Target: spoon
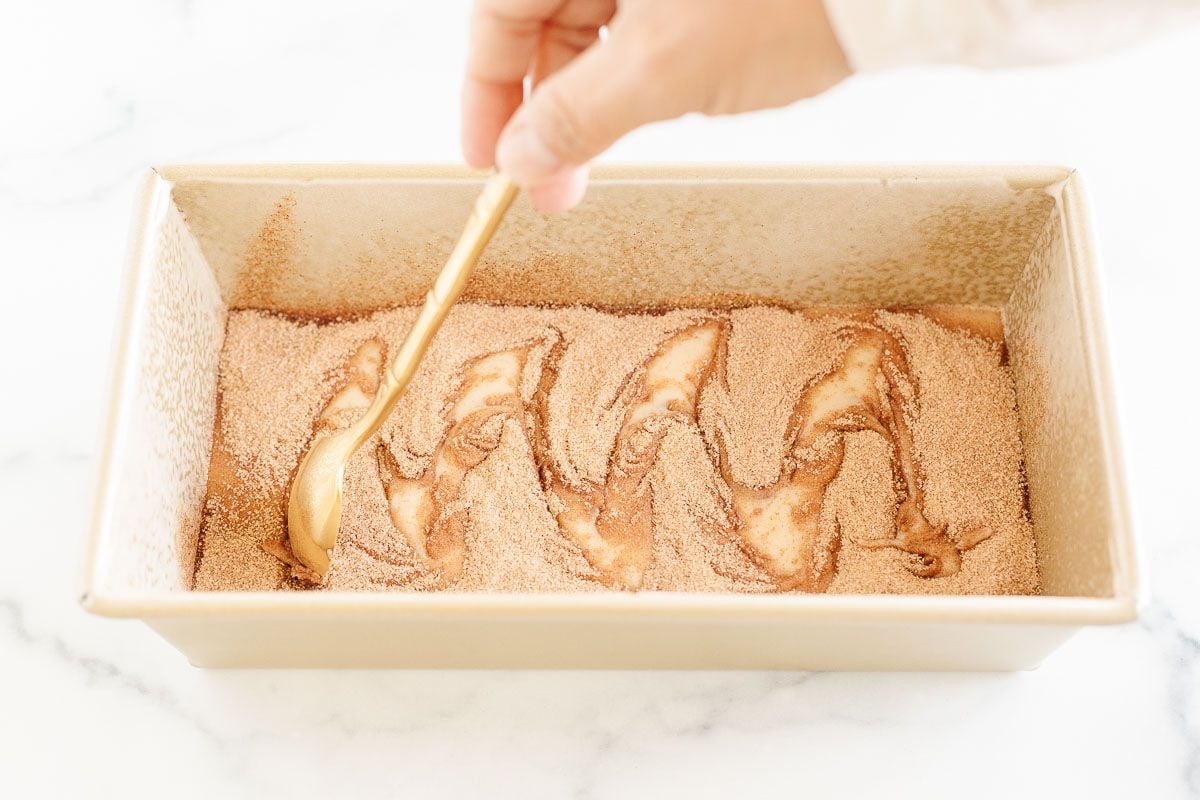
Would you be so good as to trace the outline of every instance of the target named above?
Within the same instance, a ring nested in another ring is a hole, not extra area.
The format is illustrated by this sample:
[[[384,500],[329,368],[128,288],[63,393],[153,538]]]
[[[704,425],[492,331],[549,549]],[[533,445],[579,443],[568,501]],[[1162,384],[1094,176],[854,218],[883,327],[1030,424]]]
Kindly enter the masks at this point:
[[[287,524],[289,543],[296,558],[323,579],[329,569],[330,555],[338,534],[342,506],[344,470],[351,457],[379,428],[406,389],[431,341],[452,306],[459,297],[481,254],[517,193],[517,187],[505,176],[495,173],[485,184],[460,238],[429,292],[419,315],[397,354],[385,371],[377,393],[364,414],[349,427],[333,434],[316,439],[301,461],[289,493]]]

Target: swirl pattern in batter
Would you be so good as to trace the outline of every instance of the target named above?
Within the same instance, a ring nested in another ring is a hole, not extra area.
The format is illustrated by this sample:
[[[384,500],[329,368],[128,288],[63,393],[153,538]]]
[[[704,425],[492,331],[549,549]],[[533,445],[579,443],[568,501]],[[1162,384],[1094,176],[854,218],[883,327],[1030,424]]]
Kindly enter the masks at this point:
[[[346,514],[326,586],[364,589],[619,590],[982,592],[1036,592],[1036,564],[1024,500],[1015,404],[998,319],[986,309],[792,310],[765,307],[618,315],[585,308],[551,309],[466,305],[456,309],[408,394],[380,435],[351,462],[347,477]],[[399,341],[411,310],[395,309],[353,322],[316,326],[254,312],[236,312],[229,333],[242,364],[225,362],[214,464],[245,459],[244,425],[260,388],[283,363],[254,355],[253,333],[272,341],[293,338],[309,345],[293,349],[292,375],[312,375],[328,400],[309,413],[309,432],[277,448],[280,465],[298,459],[312,437],[349,420],[370,400],[389,342]],[[199,589],[249,582],[229,536],[235,503],[227,477],[212,483],[195,580]],[[260,566],[262,588],[302,588],[312,581],[286,557],[281,518],[257,542],[277,557]],[[350,354],[322,369],[335,340]],[[250,477],[287,472],[250,464],[242,469]],[[248,497],[250,481],[234,482],[238,497]],[[304,410],[277,408],[289,420]]]

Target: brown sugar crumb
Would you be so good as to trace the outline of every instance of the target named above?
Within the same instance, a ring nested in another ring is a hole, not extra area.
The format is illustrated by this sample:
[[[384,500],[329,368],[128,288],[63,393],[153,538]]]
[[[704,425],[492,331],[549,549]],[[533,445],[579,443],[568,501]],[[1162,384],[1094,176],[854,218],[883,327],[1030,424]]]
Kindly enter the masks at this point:
[[[285,504],[291,477],[311,439],[351,420],[373,392],[386,355],[396,351],[417,311],[400,307],[350,321],[316,322],[248,310],[231,312],[221,363],[218,418],[195,574],[195,588],[533,592],[644,591],[1008,594],[1038,592],[1032,529],[1027,516],[1016,404],[997,311],[970,307],[888,310],[751,307],[618,313],[583,307],[549,308],[463,303],[452,311],[408,390],[380,432],[355,455],[347,468],[341,530],[324,583],[288,562]]]

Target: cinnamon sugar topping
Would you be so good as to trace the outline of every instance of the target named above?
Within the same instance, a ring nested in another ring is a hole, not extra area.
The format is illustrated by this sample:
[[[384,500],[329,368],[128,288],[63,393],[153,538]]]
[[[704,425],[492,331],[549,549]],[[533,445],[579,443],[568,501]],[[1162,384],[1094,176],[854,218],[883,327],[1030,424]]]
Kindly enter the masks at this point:
[[[378,435],[358,452],[347,468],[342,525],[325,589],[588,591],[604,589],[752,592],[1036,593],[1038,584],[1032,532],[1026,513],[1015,401],[997,311],[966,307],[908,310],[743,308],[618,314],[582,307],[550,308],[461,304],[452,311],[408,391]],[[197,589],[280,589],[314,585],[286,550],[284,499],[296,465],[312,437],[352,422],[375,392],[387,352],[400,343],[416,311],[402,307],[351,321],[318,324],[254,311],[232,311],[221,366],[218,421],[195,585]]]

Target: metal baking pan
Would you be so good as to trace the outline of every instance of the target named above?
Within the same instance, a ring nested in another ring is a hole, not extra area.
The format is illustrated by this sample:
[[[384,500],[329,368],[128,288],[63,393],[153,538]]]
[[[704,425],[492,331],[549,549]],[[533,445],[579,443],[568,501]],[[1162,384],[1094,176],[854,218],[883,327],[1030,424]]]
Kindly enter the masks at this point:
[[[215,411],[217,363],[228,308],[255,307],[305,314],[348,313],[419,300],[450,248],[483,178],[453,167],[377,165],[163,166],[146,175],[137,205],[124,283],[82,599],[93,614],[142,619],[198,665],[214,667],[526,667],[1000,670],[1032,668],[1081,626],[1133,620],[1142,592],[1125,496],[1090,218],[1079,176],[1067,168],[1032,166],[651,166],[598,168],[584,205],[564,217],[545,218],[519,200],[487,253],[467,296],[492,300],[638,306],[702,303],[706,297],[753,296],[796,305],[834,304],[911,305],[965,303],[1002,307],[1017,393],[1042,594],[1037,596],[743,595],[669,593],[517,594],[466,593],[192,592],[188,588],[198,535]]]

